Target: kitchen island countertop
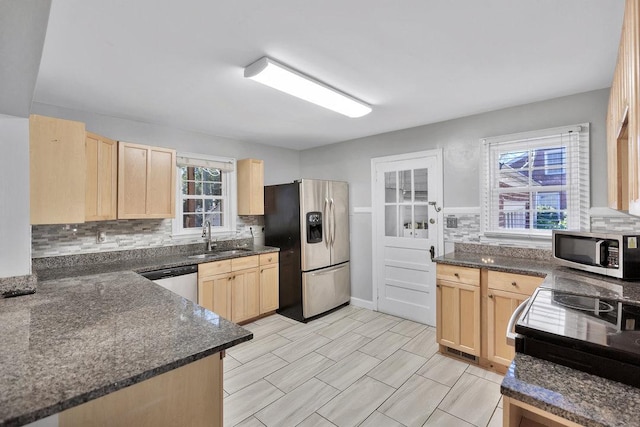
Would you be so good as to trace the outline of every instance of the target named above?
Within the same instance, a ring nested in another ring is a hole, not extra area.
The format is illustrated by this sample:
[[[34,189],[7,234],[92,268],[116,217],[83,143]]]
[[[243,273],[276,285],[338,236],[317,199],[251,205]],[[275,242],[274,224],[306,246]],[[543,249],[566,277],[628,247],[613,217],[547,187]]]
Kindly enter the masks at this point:
[[[115,272],[39,282],[36,294],[0,300],[0,425],[22,425],[67,409],[177,368],[251,339],[252,333],[130,271]]]

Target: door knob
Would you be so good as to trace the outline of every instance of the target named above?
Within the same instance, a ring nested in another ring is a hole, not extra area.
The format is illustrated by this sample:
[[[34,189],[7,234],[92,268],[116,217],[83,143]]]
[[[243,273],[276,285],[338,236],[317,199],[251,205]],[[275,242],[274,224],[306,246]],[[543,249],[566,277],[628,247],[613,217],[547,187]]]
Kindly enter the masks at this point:
[[[433,260],[435,256],[435,250],[434,246],[431,246],[429,251],[430,253],[431,260]]]

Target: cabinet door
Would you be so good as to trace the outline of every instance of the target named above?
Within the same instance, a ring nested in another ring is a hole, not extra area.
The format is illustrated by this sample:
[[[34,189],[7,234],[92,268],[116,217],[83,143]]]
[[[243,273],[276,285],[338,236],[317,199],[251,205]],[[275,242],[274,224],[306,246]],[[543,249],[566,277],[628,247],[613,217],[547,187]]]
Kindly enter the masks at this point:
[[[264,215],[264,161],[255,159],[242,159],[237,162],[237,207],[238,215]]]
[[[86,163],[85,215],[85,221],[113,220],[117,218],[117,145],[116,141],[91,133],[87,132],[85,141]]]
[[[30,120],[30,219],[31,224],[56,224],[83,223],[85,219],[85,185],[86,171],[85,144],[85,127],[83,123],[35,115],[31,115]]]
[[[148,147],[139,145],[120,142],[118,150],[118,219],[125,219],[146,218],[148,162],[147,160],[148,154]]]
[[[148,168],[149,172],[147,191],[147,218],[173,218],[175,215],[176,165],[175,150],[166,149],[154,147],[149,147],[149,164]]]
[[[279,264],[278,263],[261,266],[260,277],[260,314],[274,311],[279,308]]]
[[[458,284],[440,280],[437,285],[437,337],[439,344],[453,348],[475,356],[480,356],[480,286]]]
[[[231,284],[233,273],[229,273],[208,277],[198,279],[198,304],[206,308],[227,319],[232,319],[231,296]]]
[[[499,290],[493,289],[488,289],[487,318],[488,318],[487,333],[488,348],[487,357],[490,361],[497,363],[504,366],[509,366],[515,354],[514,347],[507,344],[506,339],[507,327],[511,316],[515,310],[527,297],[527,295]]]
[[[232,289],[231,294],[231,320],[234,322],[241,322],[259,316],[260,312],[260,283],[258,268],[253,269],[231,272],[231,285]]]

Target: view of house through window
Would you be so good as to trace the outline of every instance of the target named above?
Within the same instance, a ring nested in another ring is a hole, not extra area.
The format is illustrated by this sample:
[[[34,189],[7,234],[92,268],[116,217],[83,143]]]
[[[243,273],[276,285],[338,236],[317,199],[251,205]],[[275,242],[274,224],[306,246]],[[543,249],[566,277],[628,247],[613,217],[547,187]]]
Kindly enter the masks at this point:
[[[514,135],[512,139],[508,136],[485,140],[485,172],[487,188],[484,189],[484,200],[483,209],[485,233],[496,233],[549,235],[552,229],[581,229],[583,225],[581,211],[588,211],[588,124],[576,127],[564,129],[557,133],[552,130],[540,131],[539,136],[534,133]]]

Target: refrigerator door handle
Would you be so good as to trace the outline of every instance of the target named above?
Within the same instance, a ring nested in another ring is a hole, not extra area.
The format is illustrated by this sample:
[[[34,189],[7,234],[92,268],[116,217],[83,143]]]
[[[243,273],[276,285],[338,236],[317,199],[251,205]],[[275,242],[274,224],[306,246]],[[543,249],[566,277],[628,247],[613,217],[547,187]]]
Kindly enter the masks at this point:
[[[330,231],[330,220],[329,216],[330,212],[329,199],[325,197],[324,201],[323,212],[324,217],[323,224],[324,222],[323,228],[323,232],[325,240],[325,246],[328,248],[331,242]]]
[[[331,243],[332,247],[335,241],[336,224],[335,211],[335,204],[333,198],[331,198],[330,201],[331,221]]]

